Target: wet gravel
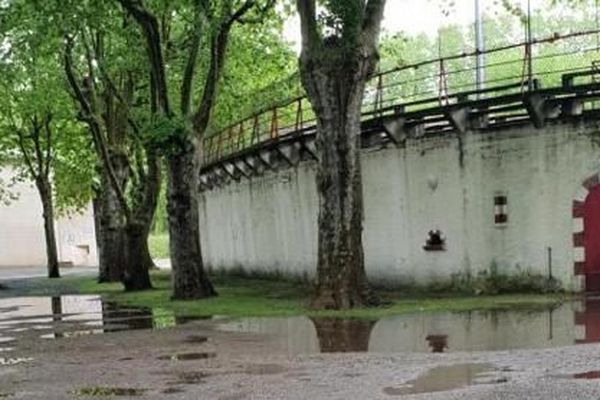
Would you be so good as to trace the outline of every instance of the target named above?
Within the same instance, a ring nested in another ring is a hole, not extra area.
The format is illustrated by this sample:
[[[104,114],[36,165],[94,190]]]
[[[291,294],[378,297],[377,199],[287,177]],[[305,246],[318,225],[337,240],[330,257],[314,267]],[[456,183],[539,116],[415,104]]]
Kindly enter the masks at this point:
[[[161,399],[405,399],[600,399],[600,379],[576,379],[574,375],[600,370],[600,344],[587,344],[562,348],[492,352],[426,354],[422,353],[401,353],[387,354],[365,353],[323,354],[291,357],[277,345],[275,338],[263,335],[219,332],[204,322],[193,322],[179,327],[155,331],[143,330],[70,338],[52,341],[32,341],[2,356],[8,358],[24,358],[25,362],[0,367],[0,395],[10,395],[9,399],[76,399],[82,391],[103,393],[113,388],[120,393],[132,393],[136,389],[137,396],[114,396],[114,398]],[[456,372],[436,376],[454,375],[461,382],[456,389],[408,395],[396,390],[434,370],[457,365]],[[460,365],[486,365],[468,372],[471,385],[466,387]],[[214,354],[214,357],[182,360],[177,354]],[[195,342],[198,336],[207,337],[206,341]]]

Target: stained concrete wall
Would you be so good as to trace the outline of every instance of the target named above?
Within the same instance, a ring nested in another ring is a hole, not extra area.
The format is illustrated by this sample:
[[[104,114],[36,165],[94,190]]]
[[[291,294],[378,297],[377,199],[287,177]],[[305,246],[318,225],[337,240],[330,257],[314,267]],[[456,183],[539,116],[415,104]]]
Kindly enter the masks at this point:
[[[455,274],[475,274],[496,267],[500,273],[530,270],[546,274],[549,268],[548,248],[552,251],[551,261],[553,273],[569,290],[581,289],[581,277],[574,275],[572,202],[584,179],[600,171],[600,158],[591,138],[597,127],[590,125],[557,124],[539,131],[529,126],[493,133],[466,133],[461,143],[455,135],[409,140],[404,148],[366,149],[362,156],[365,213],[364,240],[367,273],[372,280],[398,283],[427,284],[448,279]],[[203,192],[200,214],[204,256],[210,268],[230,268],[311,275],[315,272],[318,201],[314,181],[314,162],[304,162],[294,168],[286,168]],[[439,228],[446,238],[446,250],[434,252],[423,250],[428,232]],[[499,193],[507,196],[508,224],[497,226],[494,220],[494,196]]]
[[[39,266],[46,266],[46,252],[41,202],[36,189],[28,182],[18,184],[10,189],[11,194],[17,195],[17,199],[7,203],[0,203],[0,267]],[[90,206],[81,214],[74,214],[68,217],[58,218],[55,222],[59,261],[79,266],[97,266],[97,254],[92,207]],[[0,169],[0,181],[9,182],[13,172],[7,168]]]

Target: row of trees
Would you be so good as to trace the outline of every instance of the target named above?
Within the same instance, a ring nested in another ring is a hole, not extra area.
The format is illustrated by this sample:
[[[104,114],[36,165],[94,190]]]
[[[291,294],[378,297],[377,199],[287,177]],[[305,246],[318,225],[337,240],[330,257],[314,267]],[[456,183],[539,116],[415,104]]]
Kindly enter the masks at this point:
[[[43,203],[50,277],[59,276],[53,225],[56,199],[63,210],[82,206],[93,197],[96,216],[101,282],[121,280],[128,291],[152,288],[148,271],[153,263],[148,251],[147,240],[160,192],[163,162],[167,181],[167,198],[174,299],[196,299],[217,294],[203,267],[199,234],[197,179],[202,140],[211,130],[214,112],[220,113],[216,120],[235,119],[235,99],[294,71],[293,55],[278,38],[285,4],[276,6],[274,0],[123,0],[107,1],[50,0],[42,3],[32,0],[10,0],[0,5],[0,83],[7,95],[0,99],[0,141],[3,160],[34,180]],[[298,0],[297,5],[302,23],[303,47],[300,65],[302,80],[318,118],[320,160],[318,178],[321,207],[319,222],[318,306],[340,308],[370,303],[362,253],[362,202],[358,148],[361,103],[365,82],[377,64],[377,44],[385,0],[323,1],[323,12],[318,12],[316,0]]]
[[[242,97],[296,72],[296,58],[279,38],[283,21],[294,4],[272,0],[49,0],[42,3],[34,0],[11,0],[0,3],[0,84],[6,94],[0,100],[0,154],[5,161],[35,182],[43,205],[50,277],[59,275],[53,224],[56,205],[60,212],[83,207],[93,198],[97,224],[101,282],[122,281],[126,290],[151,289],[149,270],[153,265],[147,243],[164,175],[167,181],[167,203],[174,299],[195,299],[217,295],[202,264],[198,210],[197,179],[203,139],[226,121],[239,120],[248,109],[238,106]],[[301,24],[302,48],[299,63],[300,78],[317,120],[317,186],[319,198],[317,278],[313,307],[336,309],[378,304],[379,300],[370,289],[365,272],[362,239],[363,207],[359,150],[361,109],[366,83],[378,64],[379,38],[386,0],[295,0]],[[404,57],[396,43],[382,48],[392,57]],[[451,31],[450,39],[459,43],[463,37]]]

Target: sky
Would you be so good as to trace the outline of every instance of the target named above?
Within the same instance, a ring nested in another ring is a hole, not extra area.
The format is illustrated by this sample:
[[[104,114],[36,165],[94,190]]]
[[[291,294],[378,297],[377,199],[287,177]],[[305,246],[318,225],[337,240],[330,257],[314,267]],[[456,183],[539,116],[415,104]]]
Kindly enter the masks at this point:
[[[475,18],[474,4],[476,0],[455,0],[455,6],[453,12],[447,17],[442,14],[441,9],[437,1],[433,0],[387,0],[383,24],[384,31],[388,33],[404,32],[410,35],[424,33],[434,37],[439,28],[448,24],[472,25]],[[300,36],[298,16],[287,21],[285,28],[285,38],[294,44],[295,49],[299,51]],[[487,15],[493,15],[498,9],[497,0],[480,0],[482,8]],[[531,0],[532,10],[540,9],[548,0]],[[527,0],[512,0],[516,4],[521,3],[524,10],[527,6]]]

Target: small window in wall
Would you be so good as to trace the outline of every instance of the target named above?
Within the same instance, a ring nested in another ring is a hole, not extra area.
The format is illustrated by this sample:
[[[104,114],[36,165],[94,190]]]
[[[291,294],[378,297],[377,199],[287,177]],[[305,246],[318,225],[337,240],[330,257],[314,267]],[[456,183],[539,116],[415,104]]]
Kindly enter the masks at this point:
[[[446,240],[443,236],[442,232],[438,230],[431,230],[428,234],[428,238],[424,247],[422,248],[426,251],[445,251]]]
[[[506,226],[508,222],[507,195],[505,194],[496,194],[494,198],[494,211],[495,225],[498,227]]]

